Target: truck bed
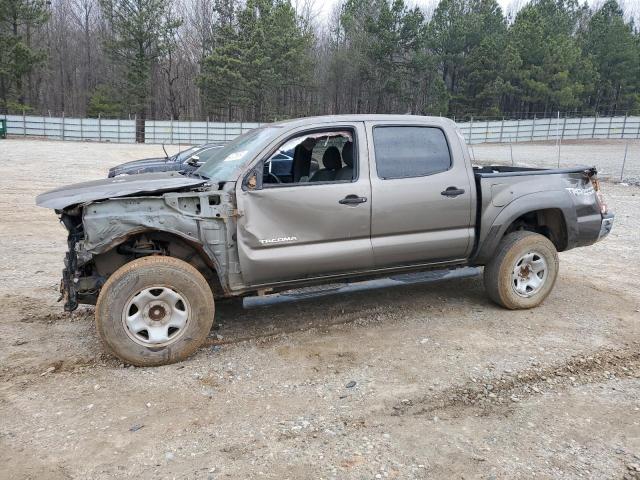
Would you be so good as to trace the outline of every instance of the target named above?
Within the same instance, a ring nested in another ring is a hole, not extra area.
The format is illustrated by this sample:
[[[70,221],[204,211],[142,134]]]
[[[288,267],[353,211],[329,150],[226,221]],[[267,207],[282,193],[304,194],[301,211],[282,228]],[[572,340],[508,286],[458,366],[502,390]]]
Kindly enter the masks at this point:
[[[490,165],[488,166],[473,166],[474,173],[477,177],[486,178],[497,177],[538,175],[561,174],[582,173],[590,176],[596,173],[595,167],[579,166],[564,168],[543,168],[521,167],[498,165]]]

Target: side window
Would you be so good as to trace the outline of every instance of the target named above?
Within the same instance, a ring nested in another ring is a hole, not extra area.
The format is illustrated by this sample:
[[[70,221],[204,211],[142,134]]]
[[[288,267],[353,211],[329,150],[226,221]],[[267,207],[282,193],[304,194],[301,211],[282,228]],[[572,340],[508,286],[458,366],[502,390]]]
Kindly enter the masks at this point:
[[[433,127],[407,126],[382,126],[374,127],[373,134],[376,166],[378,175],[381,179],[392,179],[425,176],[445,171],[451,167],[451,157],[445,135],[441,129]]]
[[[265,160],[263,170],[263,186],[268,187],[280,184],[306,184],[322,182],[329,182],[352,181],[356,178],[356,171],[357,163],[354,159],[354,142],[355,138],[353,130],[332,130],[330,131],[310,131],[291,138],[282,144],[270,157]]]

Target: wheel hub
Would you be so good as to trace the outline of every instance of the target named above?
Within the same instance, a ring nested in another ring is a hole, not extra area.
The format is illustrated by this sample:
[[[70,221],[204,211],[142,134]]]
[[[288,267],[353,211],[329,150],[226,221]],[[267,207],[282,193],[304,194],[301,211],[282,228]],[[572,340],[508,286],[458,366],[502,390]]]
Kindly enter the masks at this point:
[[[123,324],[128,335],[137,343],[147,346],[160,346],[167,345],[176,341],[186,329],[190,315],[190,308],[186,299],[178,292],[168,287],[159,286],[145,289],[132,296],[125,305],[122,316]]]
[[[523,297],[531,297],[542,289],[546,281],[548,274],[548,269],[547,262],[541,254],[532,250],[521,256],[515,263],[512,274],[512,287],[516,294]]]
[[[145,315],[152,321],[161,321],[165,319],[169,316],[170,308],[165,302],[162,302],[150,302],[145,308]]]

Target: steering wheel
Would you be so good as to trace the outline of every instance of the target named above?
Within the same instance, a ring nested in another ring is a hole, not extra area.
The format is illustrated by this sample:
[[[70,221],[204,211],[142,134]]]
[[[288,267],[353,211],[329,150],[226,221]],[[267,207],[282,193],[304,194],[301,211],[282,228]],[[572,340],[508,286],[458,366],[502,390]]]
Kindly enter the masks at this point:
[[[278,184],[282,183],[278,176],[268,171],[267,176],[273,179],[275,179],[275,183],[279,183]]]

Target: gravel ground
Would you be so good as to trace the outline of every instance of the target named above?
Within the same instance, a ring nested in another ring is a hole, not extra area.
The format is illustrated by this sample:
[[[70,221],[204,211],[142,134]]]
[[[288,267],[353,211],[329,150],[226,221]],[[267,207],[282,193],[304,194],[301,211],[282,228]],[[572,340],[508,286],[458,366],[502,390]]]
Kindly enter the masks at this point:
[[[96,335],[91,308],[82,308],[69,317],[55,301],[66,237],[51,211],[34,207],[35,194],[66,183],[105,176],[107,169],[120,161],[160,154],[156,146],[92,144],[12,140],[0,141],[0,306],[0,478],[214,478],[363,478],[564,478],[640,479],[640,187],[604,183],[605,195],[618,216],[611,236],[595,246],[561,253],[561,272],[554,291],[539,309],[516,312],[499,309],[485,298],[480,277],[341,294],[242,309],[236,304],[218,305],[217,324],[206,345],[182,364],[156,368],[134,368],[120,363],[104,351]]]

